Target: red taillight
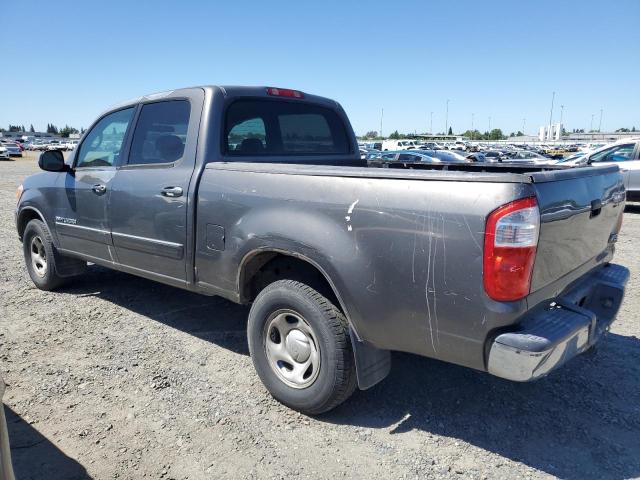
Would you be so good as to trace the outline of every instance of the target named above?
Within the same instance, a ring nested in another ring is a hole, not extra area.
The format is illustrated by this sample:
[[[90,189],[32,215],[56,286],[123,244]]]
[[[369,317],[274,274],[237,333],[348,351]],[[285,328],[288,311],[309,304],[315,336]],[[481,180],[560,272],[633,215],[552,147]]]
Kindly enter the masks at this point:
[[[529,293],[532,274],[538,240],[540,217],[536,199],[532,196],[503,205],[491,213],[487,219],[485,231],[483,269],[483,279],[485,291],[491,299],[501,301],[513,301],[523,298]]]
[[[290,89],[286,89],[271,87],[267,87],[266,91],[268,95],[275,96],[295,98],[300,98],[298,99],[304,98],[304,94],[302,92]]]

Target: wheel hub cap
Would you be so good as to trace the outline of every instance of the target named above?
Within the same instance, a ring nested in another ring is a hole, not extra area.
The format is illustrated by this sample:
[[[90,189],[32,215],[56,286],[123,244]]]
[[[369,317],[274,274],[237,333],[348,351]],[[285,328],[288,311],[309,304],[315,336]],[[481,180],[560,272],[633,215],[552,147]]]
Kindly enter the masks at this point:
[[[31,241],[30,248],[30,254],[32,266],[34,271],[39,277],[43,277],[46,275],[47,267],[47,262],[46,253],[42,239],[38,236],[34,236]]]
[[[301,363],[305,362],[311,356],[311,346],[309,338],[301,331],[297,329],[292,329],[287,335],[285,342],[286,349],[296,362]]]
[[[299,314],[290,310],[279,310],[270,316],[265,325],[265,330],[263,338],[265,351],[269,366],[281,381],[290,387],[300,389],[311,386],[317,378],[320,370],[321,356],[316,335],[309,323]]]

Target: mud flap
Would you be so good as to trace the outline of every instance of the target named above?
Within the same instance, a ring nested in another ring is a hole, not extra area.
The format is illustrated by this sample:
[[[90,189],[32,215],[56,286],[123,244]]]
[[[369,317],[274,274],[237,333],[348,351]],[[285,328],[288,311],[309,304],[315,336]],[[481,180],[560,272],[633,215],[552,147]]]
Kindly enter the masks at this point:
[[[369,389],[384,379],[389,374],[391,366],[391,356],[390,351],[379,349],[363,342],[359,341],[354,331],[350,327],[350,336],[355,358],[357,379],[359,389],[364,390]]]

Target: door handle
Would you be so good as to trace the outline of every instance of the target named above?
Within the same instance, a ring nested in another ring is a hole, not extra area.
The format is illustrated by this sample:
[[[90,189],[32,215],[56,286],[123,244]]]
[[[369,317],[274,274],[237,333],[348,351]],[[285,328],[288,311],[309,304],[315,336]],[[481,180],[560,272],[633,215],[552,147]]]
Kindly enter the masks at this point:
[[[105,185],[99,184],[97,184],[92,187],[93,192],[99,195],[101,195],[105,193],[107,189]]]
[[[173,198],[182,196],[183,194],[183,189],[180,187],[177,187],[169,186],[162,189],[161,194],[164,196]]]

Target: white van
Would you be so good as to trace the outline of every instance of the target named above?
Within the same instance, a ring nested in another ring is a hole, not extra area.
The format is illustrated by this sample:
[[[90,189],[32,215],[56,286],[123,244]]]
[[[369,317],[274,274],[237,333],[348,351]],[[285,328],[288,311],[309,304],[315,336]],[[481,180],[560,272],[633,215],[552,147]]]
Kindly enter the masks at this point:
[[[406,150],[413,149],[417,148],[417,144],[412,140],[403,139],[405,140],[384,140],[382,144],[382,151],[389,151]]]

